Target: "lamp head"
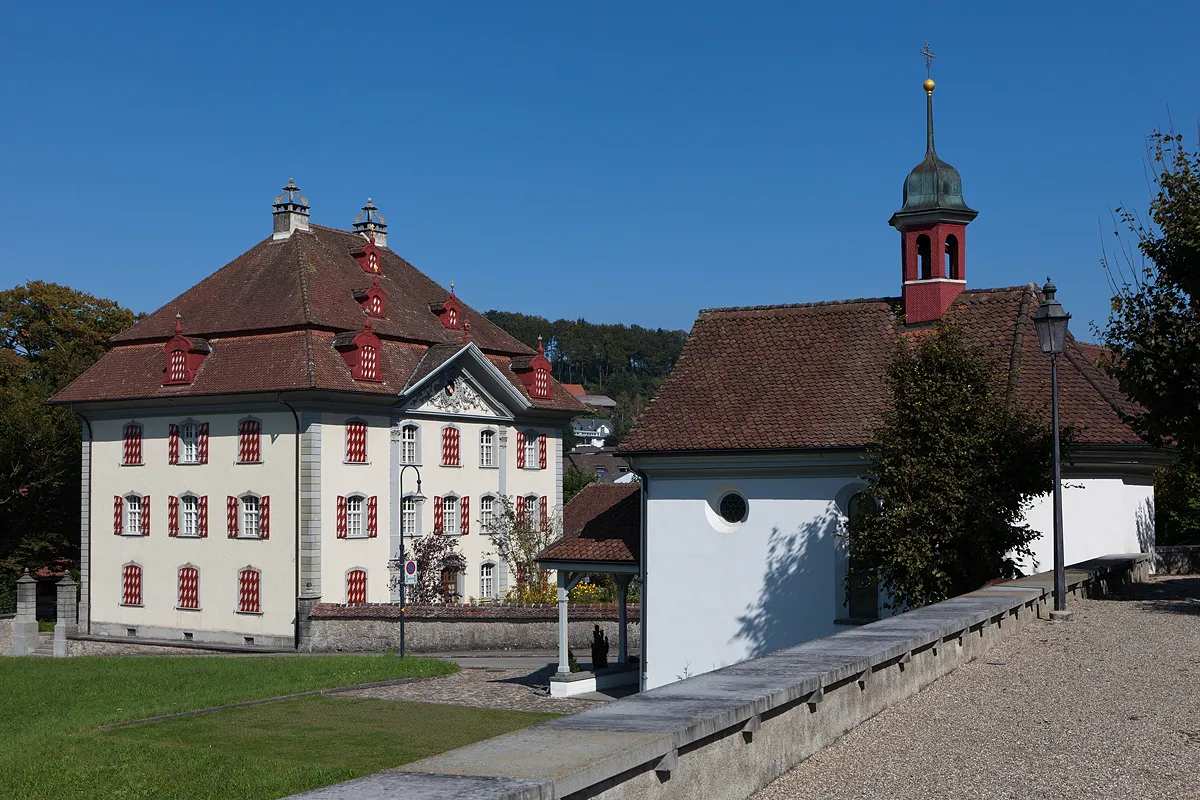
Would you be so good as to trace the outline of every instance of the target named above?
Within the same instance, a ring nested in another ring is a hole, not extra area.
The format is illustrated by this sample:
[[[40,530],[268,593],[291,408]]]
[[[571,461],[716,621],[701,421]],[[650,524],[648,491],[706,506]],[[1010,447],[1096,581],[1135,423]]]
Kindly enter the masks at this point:
[[[1041,348],[1044,353],[1057,354],[1065,351],[1065,341],[1070,315],[1065,312],[1055,296],[1056,288],[1048,276],[1046,283],[1042,288],[1043,298],[1033,318]]]

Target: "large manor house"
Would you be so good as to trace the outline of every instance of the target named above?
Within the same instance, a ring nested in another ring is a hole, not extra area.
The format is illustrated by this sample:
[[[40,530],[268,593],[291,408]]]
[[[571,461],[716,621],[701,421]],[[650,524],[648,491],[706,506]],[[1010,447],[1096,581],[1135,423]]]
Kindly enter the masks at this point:
[[[297,621],[319,602],[359,604],[398,600],[396,563],[402,531],[408,542],[432,531],[457,538],[467,571],[449,577],[449,592],[465,597],[501,597],[510,575],[486,534],[502,497],[513,498],[517,515],[545,527],[562,508],[562,430],[584,407],[550,376],[549,359],[506,334],[449,290],[435,283],[387,247],[386,221],[369,200],[348,231],[310,224],[309,204],[291,181],[274,203],[273,232],[250,249],[117,337],[112,350],[57,397],[84,420],[80,629],[95,634],[290,648],[298,636]]]

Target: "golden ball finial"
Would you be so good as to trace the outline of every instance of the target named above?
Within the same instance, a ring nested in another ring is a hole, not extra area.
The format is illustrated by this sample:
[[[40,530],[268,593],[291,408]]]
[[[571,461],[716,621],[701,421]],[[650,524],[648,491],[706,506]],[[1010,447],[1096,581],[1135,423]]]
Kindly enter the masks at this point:
[[[935,87],[935,82],[931,79],[926,79],[923,85],[925,90],[928,94],[932,93]]]

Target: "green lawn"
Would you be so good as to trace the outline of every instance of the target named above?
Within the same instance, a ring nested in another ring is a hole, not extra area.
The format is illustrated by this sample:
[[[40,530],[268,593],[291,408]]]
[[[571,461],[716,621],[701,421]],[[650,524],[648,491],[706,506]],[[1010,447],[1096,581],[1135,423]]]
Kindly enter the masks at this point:
[[[341,685],[454,672],[455,665],[434,660],[385,656],[322,656],[304,657],[0,659],[0,796],[44,798],[272,798],[364,775],[536,723],[554,715],[317,696],[222,711],[105,731],[97,729],[102,724]]]

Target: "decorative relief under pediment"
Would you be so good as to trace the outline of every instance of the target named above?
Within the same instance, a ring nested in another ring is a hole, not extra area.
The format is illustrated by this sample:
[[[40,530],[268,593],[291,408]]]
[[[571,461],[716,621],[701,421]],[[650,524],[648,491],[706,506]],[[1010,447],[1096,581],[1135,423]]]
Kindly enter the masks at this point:
[[[453,378],[435,381],[421,392],[408,408],[412,410],[436,413],[495,417],[499,416],[494,408],[461,373]]]

